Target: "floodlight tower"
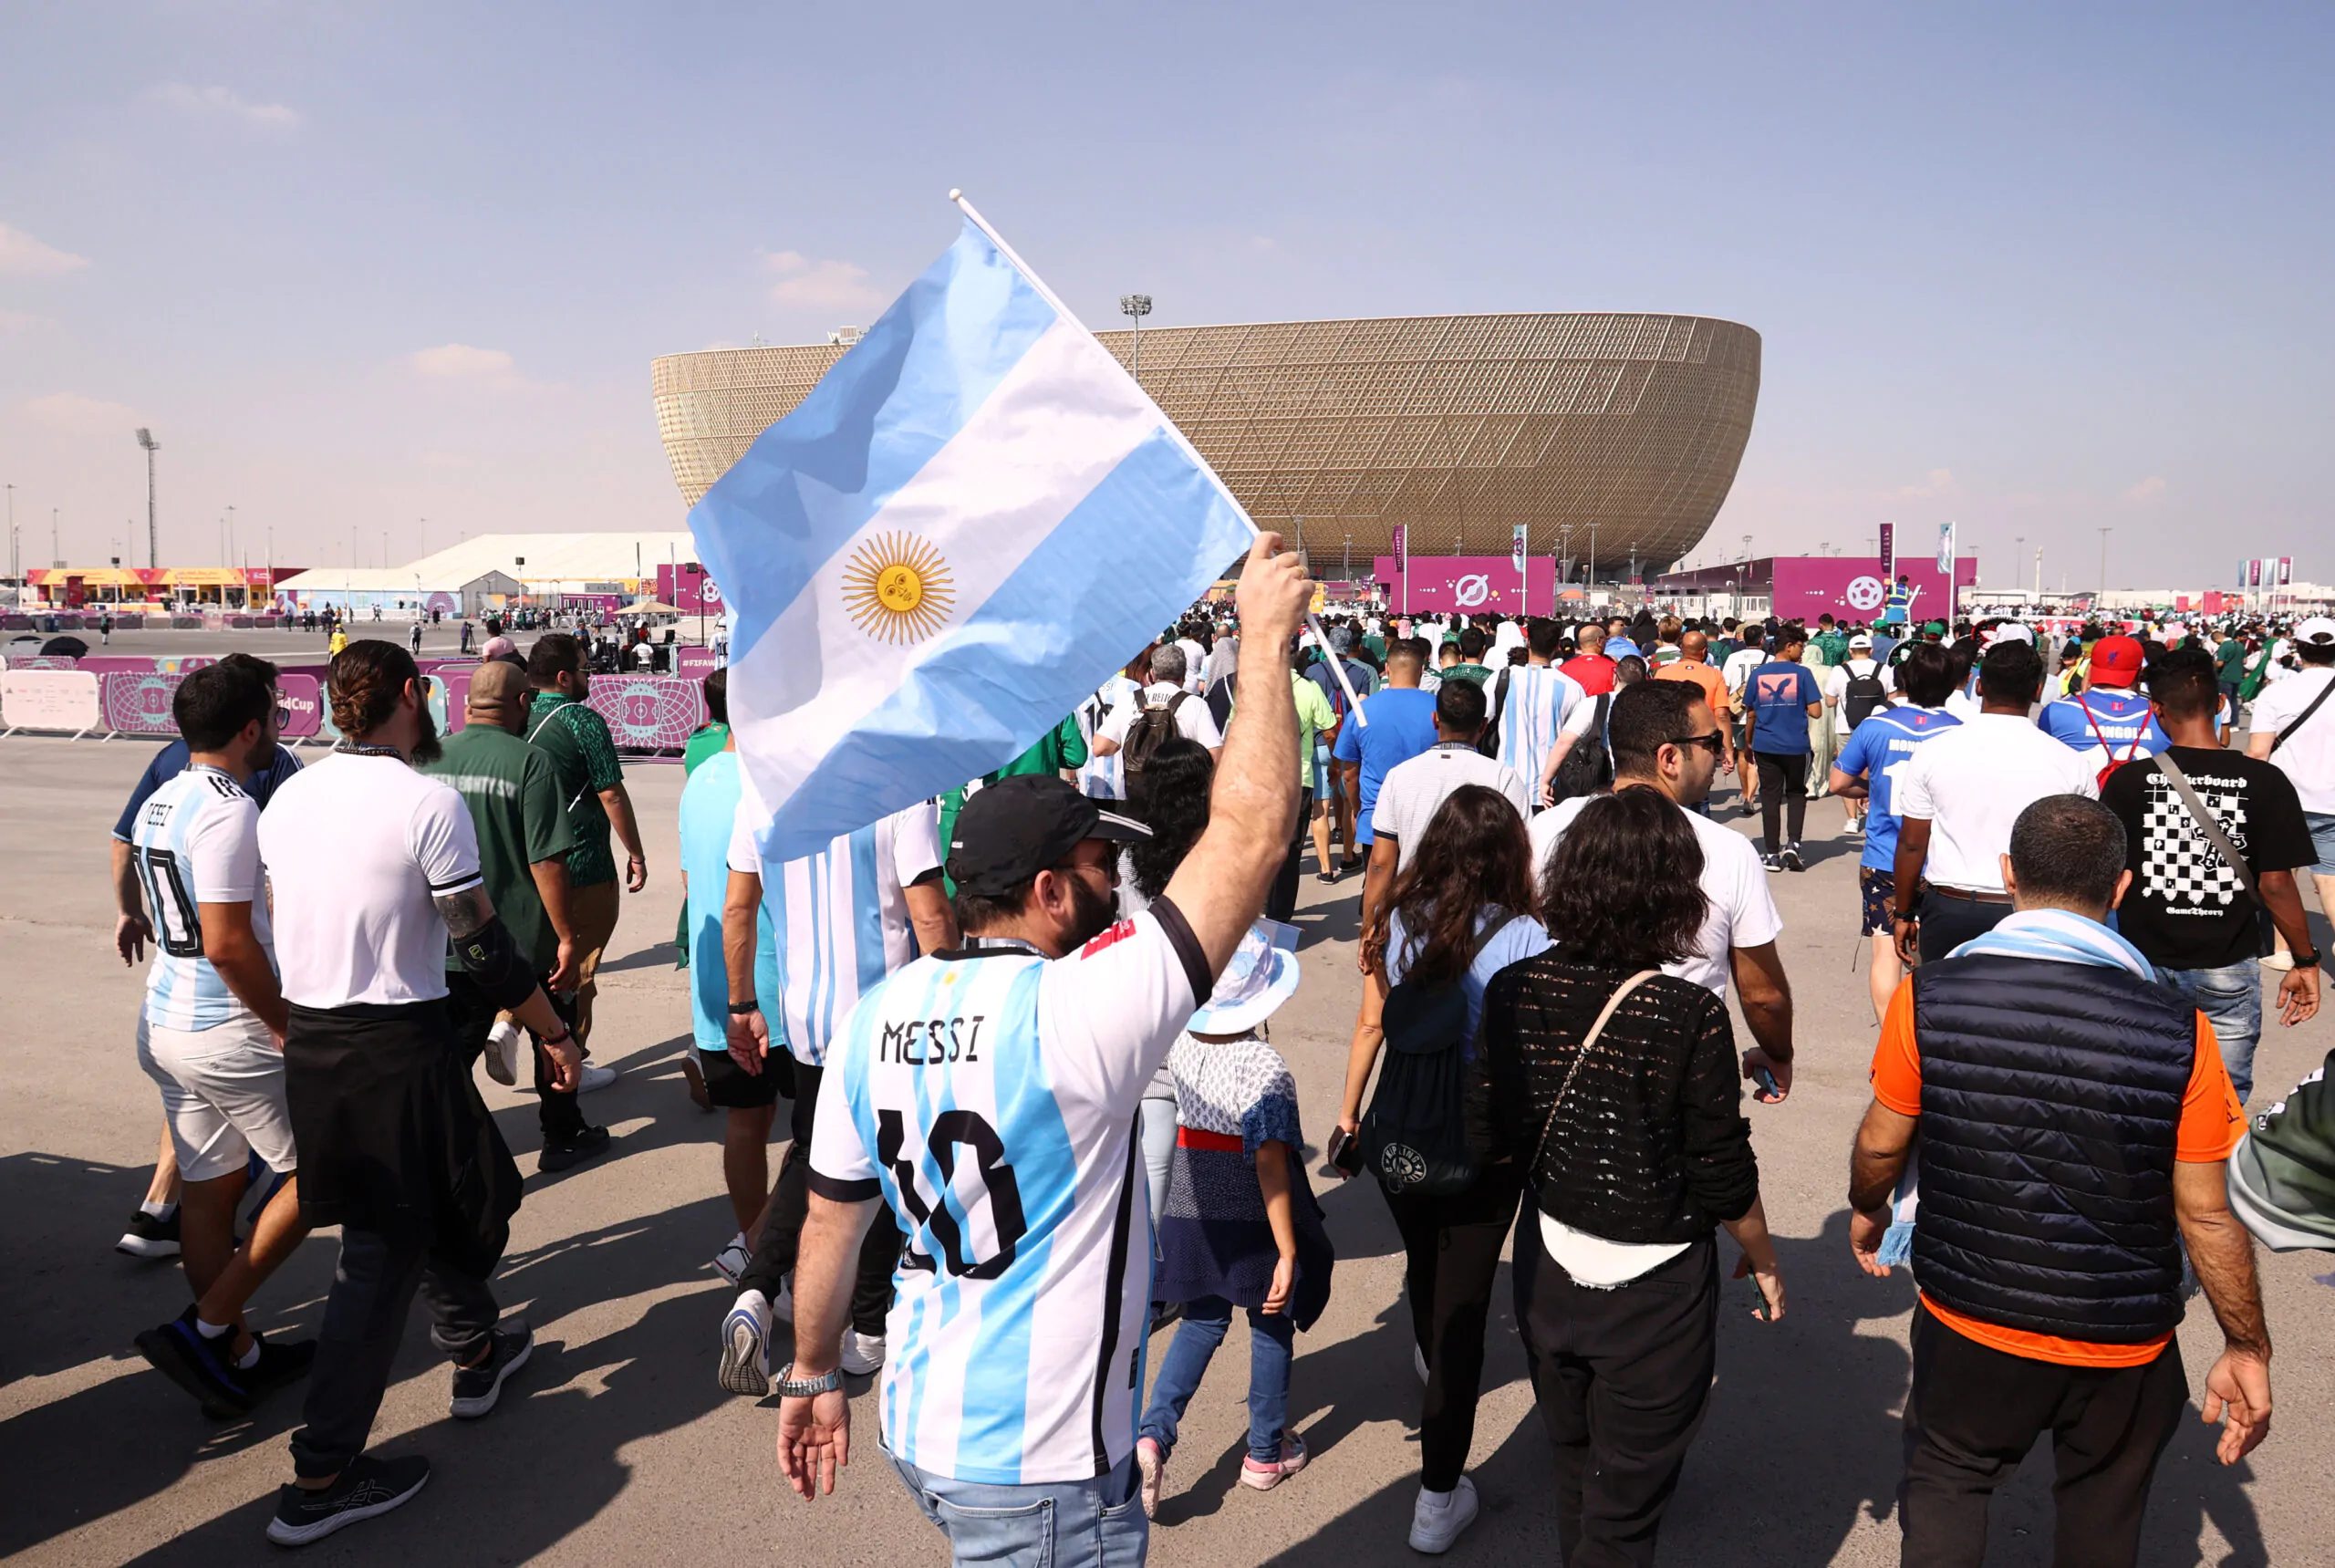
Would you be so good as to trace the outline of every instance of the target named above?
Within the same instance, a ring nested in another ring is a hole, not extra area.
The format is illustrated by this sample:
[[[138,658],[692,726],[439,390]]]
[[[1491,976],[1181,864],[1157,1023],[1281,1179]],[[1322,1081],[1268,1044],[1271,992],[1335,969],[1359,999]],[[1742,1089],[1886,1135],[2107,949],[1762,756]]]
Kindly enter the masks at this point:
[[[1121,312],[1134,321],[1130,359],[1131,375],[1139,382],[1139,349],[1141,319],[1152,312],[1154,299],[1147,294],[1133,293],[1121,296],[1119,302]]]
[[[136,431],[137,441],[146,453],[149,483],[149,568],[158,567],[158,534],[156,517],[156,479],[155,454],[159,450],[159,442],[155,441],[148,428],[140,427]]]

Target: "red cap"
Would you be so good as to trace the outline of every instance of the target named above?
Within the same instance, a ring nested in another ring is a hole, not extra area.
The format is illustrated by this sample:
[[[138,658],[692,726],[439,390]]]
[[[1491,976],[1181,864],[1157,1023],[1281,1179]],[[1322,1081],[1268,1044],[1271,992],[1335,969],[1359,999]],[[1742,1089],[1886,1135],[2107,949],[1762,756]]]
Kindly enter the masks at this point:
[[[2092,648],[2090,680],[2092,685],[2112,688],[2130,688],[2137,682],[2145,663],[2145,649],[2138,639],[2125,636],[2112,636],[2101,639]]]

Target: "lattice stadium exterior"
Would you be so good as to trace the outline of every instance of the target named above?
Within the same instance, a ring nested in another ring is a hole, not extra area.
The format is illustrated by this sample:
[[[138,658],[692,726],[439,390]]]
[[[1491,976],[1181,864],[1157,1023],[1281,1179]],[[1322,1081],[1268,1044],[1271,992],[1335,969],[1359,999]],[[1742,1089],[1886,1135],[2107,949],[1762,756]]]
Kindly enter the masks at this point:
[[[1389,552],[1392,527],[1406,524],[1412,554],[1507,555],[1516,522],[1530,524],[1532,554],[1585,556],[1595,524],[1600,580],[1622,576],[1634,547],[1637,569],[1648,576],[1677,562],[1704,536],[1730,488],[1749,434],[1759,381],[1761,338],[1748,326],[1688,316],[1578,313],[1403,317],[1150,328],[1141,333],[1140,381],[1219,472],[1260,524],[1303,540],[1318,570]],[[691,505],[765,428],[794,409],[847,348],[830,344],[701,351],[657,358],[651,375],[659,431],[685,501]],[[1130,358],[1133,333],[1098,335],[1123,363]]]

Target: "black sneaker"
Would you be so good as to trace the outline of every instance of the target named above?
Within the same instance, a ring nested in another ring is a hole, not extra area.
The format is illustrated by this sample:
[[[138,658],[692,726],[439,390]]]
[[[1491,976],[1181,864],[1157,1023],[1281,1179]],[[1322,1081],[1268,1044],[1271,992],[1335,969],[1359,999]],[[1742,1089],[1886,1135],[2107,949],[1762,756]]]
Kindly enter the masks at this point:
[[[1805,867],[1799,845],[1793,844],[1783,849],[1780,857],[1784,870],[1796,873],[1804,871]]]
[[[1783,867],[1779,855],[1774,853],[1762,854],[1761,859],[1764,869],[1770,873],[1780,873]]]
[[[546,1143],[539,1155],[538,1170],[544,1173],[561,1173],[606,1149],[611,1141],[610,1133],[603,1127],[587,1127],[572,1138],[555,1143]]]
[[[181,1251],[179,1212],[175,1208],[168,1220],[159,1220],[140,1209],[134,1213],[129,1226],[116,1243],[116,1250],[125,1254],[150,1260],[177,1256]]]
[[[191,1303],[177,1319],[156,1328],[139,1333],[134,1346],[148,1362],[196,1398],[208,1417],[223,1419],[248,1416],[261,1391],[254,1386],[248,1373],[236,1369],[229,1359],[233,1334],[206,1339],[196,1326],[196,1307]]]
[[[252,1334],[261,1352],[259,1361],[240,1376],[264,1393],[306,1377],[317,1355],[317,1341],[270,1342],[255,1330]]]
[[[489,1414],[495,1406],[503,1382],[526,1364],[532,1350],[532,1331],[524,1322],[512,1328],[497,1328],[493,1332],[490,1355],[476,1366],[456,1366],[450,1413],[457,1418],[474,1419]]]
[[[270,1541],[285,1547],[308,1544],[350,1524],[390,1511],[410,1500],[427,1482],[431,1469],[426,1458],[418,1455],[385,1459],[361,1455],[348,1465],[330,1487],[313,1492],[290,1484],[280,1487],[277,1506],[265,1533]]]

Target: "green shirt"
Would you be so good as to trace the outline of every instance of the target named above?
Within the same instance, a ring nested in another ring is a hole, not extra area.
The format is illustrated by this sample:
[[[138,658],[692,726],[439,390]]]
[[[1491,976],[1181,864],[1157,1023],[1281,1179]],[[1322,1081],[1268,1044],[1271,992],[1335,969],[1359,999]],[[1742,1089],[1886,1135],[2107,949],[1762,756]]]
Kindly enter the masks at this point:
[[[685,777],[693,773],[700,764],[726,749],[730,730],[726,723],[709,722],[690,735],[686,741],[683,755]]]
[[[1385,638],[1375,633],[1366,633],[1362,639],[1364,646],[1369,649],[1376,660],[1383,666],[1387,651],[1387,646]]]
[[[2244,678],[2247,655],[2245,645],[2239,639],[2231,638],[2224,640],[2216,650],[2216,680],[2235,684]]]
[[[552,761],[543,751],[491,724],[472,724],[444,739],[440,759],[422,770],[455,789],[463,797],[474,826],[482,877],[493,906],[518,949],[528,955],[538,976],[548,973],[557,961],[557,941],[530,869],[534,863],[569,856],[576,845]],[[458,966],[450,955],[449,970]]]
[[[984,783],[993,783],[1003,777],[1031,774],[1058,774],[1061,770],[1082,767],[1089,759],[1089,751],[1074,715],[1069,715],[1017,757],[982,778]],[[965,803],[966,790],[962,785],[941,795],[939,828],[943,858],[945,863],[955,821]],[[954,883],[943,872],[944,888],[953,898]]]
[[[1313,788],[1316,733],[1334,728],[1339,719],[1319,684],[1302,672],[1292,672],[1292,689],[1298,728],[1298,780],[1301,792]]]
[[[567,856],[571,885],[579,888],[614,881],[617,874],[610,846],[611,826],[599,793],[621,783],[623,777],[611,734],[604,719],[583,702],[555,691],[534,692],[528,721],[527,742],[549,757],[576,846]]]
[[[1830,631],[1820,632],[1811,640],[1813,644],[1823,649],[1825,655],[1824,662],[1829,666],[1836,666],[1844,662],[1848,655],[1848,635],[1836,628]]]
[[[1463,662],[1443,668],[1438,673],[1444,680],[1465,680],[1482,687],[1491,679],[1492,671],[1487,667],[1478,664]]]

